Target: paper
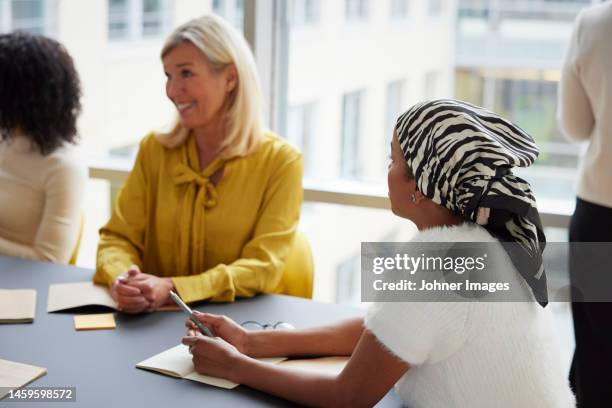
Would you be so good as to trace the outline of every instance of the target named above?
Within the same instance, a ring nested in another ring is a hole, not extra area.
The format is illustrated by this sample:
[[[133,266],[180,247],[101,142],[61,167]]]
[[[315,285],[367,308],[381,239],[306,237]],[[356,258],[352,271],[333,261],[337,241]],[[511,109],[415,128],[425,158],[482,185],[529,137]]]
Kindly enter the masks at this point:
[[[36,291],[32,289],[0,289],[0,323],[29,323],[33,321],[35,316],[36,296]]]
[[[0,359],[0,400],[10,393],[11,390],[15,390],[20,388],[41,377],[47,373],[46,368],[38,367],[6,360]]]
[[[53,312],[91,305],[104,306],[117,310],[116,303],[112,298],[107,288],[103,286],[96,285],[92,282],[83,282],[56,284],[50,285],[48,296],[47,312]]]
[[[286,360],[280,363],[281,366],[317,373],[337,375],[343,370],[350,358],[350,357],[345,356],[343,357],[327,357],[307,359]]]
[[[181,344],[174,347],[141,362],[136,365],[137,368],[154,371],[177,378],[183,378],[226,389],[232,389],[238,386],[239,384],[223,379],[199,374],[195,370],[193,366],[192,357],[187,346]],[[279,363],[287,358],[282,357],[278,358],[263,358],[258,360],[271,363]]]
[[[116,325],[113,313],[111,313],[107,314],[102,314],[82,315],[74,316],[74,323],[76,331],[85,330],[115,329]]]

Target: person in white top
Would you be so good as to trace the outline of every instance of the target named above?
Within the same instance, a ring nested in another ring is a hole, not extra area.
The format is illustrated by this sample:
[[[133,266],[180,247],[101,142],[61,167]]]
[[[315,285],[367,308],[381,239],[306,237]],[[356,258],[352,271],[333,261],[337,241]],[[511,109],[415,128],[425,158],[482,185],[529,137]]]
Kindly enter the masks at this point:
[[[586,151],[581,159],[578,182],[576,205],[569,228],[570,242],[612,242],[612,50],[610,43],[612,36],[612,2],[605,2],[583,9],[577,16],[562,70],[559,93],[558,118],[561,129],[569,140],[586,143]],[[612,311],[612,305],[609,301],[612,290],[609,275],[610,260],[605,260],[601,253],[594,257],[581,251],[589,248],[584,244],[574,244],[570,259],[570,274],[573,298],[572,309],[576,346],[569,378],[579,407],[612,406],[612,373],[609,368],[612,364],[612,327],[609,322]],[[593,258],[601,259],[600,266],[594,265]],[[588,262],[584,262],[582,256],[588,256]],[[607,293],[603,299],[598,293]]]
[[[80,109],[80,81],[71,58],[63,46],[54,40],[38,35],[21,32],[0,35],[0,255],[67,264],[73,255],[79,237],[81,222],[81,209],[87,172],[86,167],[68,145],[75,143],[77,135],[76,122]]]
[[[512,174],[511,167],[531,165],[537,155],[537,148],[531,137],[509,122],[491,112],[459,101],[439,100],[416,105],[398,119],[392,143],[392,158],[388,172],[389,196],[393,213],[414,222],[420,231],[413,240],[429,243],[480,242],[494,246],[504,256],[500,268],[495,268],[526,301],[509,303],[468,301],[458,302],[411,301],[412,295],[406,293],[406,302],[387,302],[382,298],[371,307],[365,319],[357,318],[320,328],[295,330],[247,331],[227,317],[194,313],[218,338],[202,337],[191,322],[187,321],[188,335],[182,340],[192,353],[195,370],[200,373],[225,378],[304,405],[341,407],[373,406],[394,386],[403,403],[411,407],[574,407],[575,401],[561,367],[550,310],[546,308],[547,296],[540,244],[544,239],[538,213],[528,183]],[[257,361],[254,357],[295,356],[350,355],[350,360],[339,375],[326,375],[293,370]],[[515,243],[520,235],[522,245],[510,258],[499,239]]]

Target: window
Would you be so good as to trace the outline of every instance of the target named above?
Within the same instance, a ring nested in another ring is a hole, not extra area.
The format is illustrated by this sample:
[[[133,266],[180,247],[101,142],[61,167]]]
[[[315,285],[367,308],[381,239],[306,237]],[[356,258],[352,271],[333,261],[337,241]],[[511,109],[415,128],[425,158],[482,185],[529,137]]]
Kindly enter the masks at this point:
[[[348,21],[360,21],[368,19],[368,0],[345,0],[345,16]]]
[[[316,102],[290,107],[288,112],[287,127],[287,136],[288,140],[301,150],[304,160],[304,169],[307,176],[311,175],[313,170],[313,160],[314,152],[311,148],[315,138],[316,121],[315,117],[316,113]]]
[[[352,304],[359,303],[360,287],[360,258],[359,254],[353,254],[338,265],[336,269],[336,297],[335,302],[342,304]]]
[[[128,0],[109,0],[108,7],[109,7],[108,14],[108,22],[109,38],[114,39],[127,38],[129,34],[129,15]]]
[[[290,0],[289,7],[289,20],[291,25],[296,26],[316,25],[319,21],[320,0]]]
[[[161,4],[162,0],[143,0],[143,8],[142,31],[144,37],[157,36],[161,34],[163,17]]]
[[[362,122],[361,117],[364,91],[358,91],[343,95],[342,122],[342,144],[340,170],[340,174],[342,178],[357,179],[362,176],[363,167],[360,151]]]
[[[54,0],[0,0],[0,32],[8,32],[18,30],[28,31],[34,33],[48,35],[54,35],[54,29],[53,25],[55,19],[56,5]]]
[[[425,99],[433,99],[437,97],[439,92],[438,88],[439,84],[439,74],[436,72],[430,72],[425,75],[425,89],[424,93]]]
[[[457,90],[458,97],[493,110],[516,123],[534,138],[540,149],[540,153],[533,167],[516,171],[529,181],[533,188],[537,198],[545,198],[551,200],[561,200],[568,199],[574,187],[580,149],[567,142],[556,127],[557,83],[543,77],[539,78],[535,75],[520,77],[507,77],[508,72],[497,71],[481,72],[460,70],[457,75],[463,83],[472,84],[472,92],[466,92],[464,88]]]
[[[441,15],[442,11],[442,4],[443,0],[428,0],[428,15],[431,17],[437,17]]]
[[[386,124],[385,140],[390,142],[392,137],[394,127],[398,117],[408,108],[403,105],[405,80],[400,80],[398,81],[393,81],[387,85],[386,98]]]
[[[110,40],[117,41],[131,41],[150,38],[160,38],[169,32],[171,28],[171,6],[172,0],[108,0],[108,36]]]
[[[390,13],[391,17],[395,19],[399,19],[407,17],[409,12],[409,0],[391,0],[391,5],[390,3],[391,8]]]
[[[213,12],[221,16],[230,22],[237,29],[242,32],[244,27],[244,0],[213,0]]]

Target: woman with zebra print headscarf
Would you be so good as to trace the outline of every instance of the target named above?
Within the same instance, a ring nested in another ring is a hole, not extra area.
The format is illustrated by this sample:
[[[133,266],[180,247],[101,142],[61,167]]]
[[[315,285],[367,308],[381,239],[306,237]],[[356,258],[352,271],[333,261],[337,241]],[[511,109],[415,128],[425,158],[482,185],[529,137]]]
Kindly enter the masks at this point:
[[[399,118],[394,134],[388,176],[389,196],[394,214],[413,221],[419,229],[415,242],[475,242],[496,245],[501,241],[515,244],[516,249],[500,267],[502,276],[512,279],[532,302],[375,302],[365,318],[357,318],[326,327],[302,330],[247,332],[227,317],[201,314],[195,316],[227,342],[195,335],[195,326],[187,320],[189,332],[182,342],[190,346],[196,371],[225,378],[305,405],[328,406],[373,406],[394,386],[403,403],[412,407],[573,407],[575,402],[561,366],[549,308],[540,307],[546,304],[545,274],[541,266],[541,245],[544,239],[533,195],[527,182],[513,175],[510,168],[531,165],[537,156],[537,148],[531,137],[510,122],[487,110],[454,100],[439,100],[417,104]],[[312,374],[260,363],[253,357],[296,356],[300,355],[351,355],[350,360],[339,375]]]

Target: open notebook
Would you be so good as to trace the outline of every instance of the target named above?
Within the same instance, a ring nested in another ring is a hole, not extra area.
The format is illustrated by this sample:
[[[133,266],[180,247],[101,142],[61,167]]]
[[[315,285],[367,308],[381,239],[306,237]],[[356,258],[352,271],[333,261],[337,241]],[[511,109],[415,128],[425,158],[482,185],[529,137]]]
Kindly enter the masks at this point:
[[[32,289],[0,289],[0,323],[29,323],[33,321],[35,316],[36,296],[36,291]]]
[[[6,360],[0,359],[0,400],[6,396],[12,390],[18,389],[41,377],[48,372],[45,368],[38,367]]]
[[[192,356],[189,352],[187,346],[180,344],[141,362],[136,365],[137,368],[158,372],[172,377],[188,379],[210,385],[228,389],[232,389],[238,386],[239,384],[223,379],[199,374],[194,370]],[[273,363],[278,363],[286,358],[264,358],[258,360]]]
[[[56,284],[49,285],[47,309],[48,313],[72,309],[85,306],[105,306],[118,311],[117,305],[111,296],[107,287],[95,284],[89,280],[85,282],[79,282]],[[176,305],[161,307],[158,311],[180,311]]]

